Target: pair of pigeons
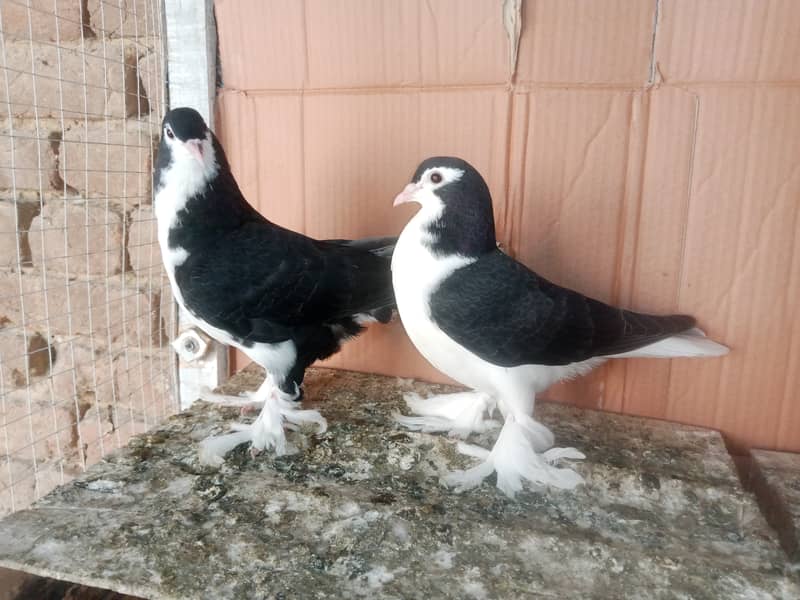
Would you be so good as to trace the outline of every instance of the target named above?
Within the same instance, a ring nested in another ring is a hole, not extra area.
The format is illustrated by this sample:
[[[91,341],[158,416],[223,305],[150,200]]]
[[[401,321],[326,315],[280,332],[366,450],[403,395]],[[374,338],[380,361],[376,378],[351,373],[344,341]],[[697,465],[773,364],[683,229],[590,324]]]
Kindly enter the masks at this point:
[[[459,450],[479,460],[474,468],[449,474],[445,482],[459,489],[471,488],[496,471],[498,488],[512,497],[527,482],[570,489],[582,481],[574,470],[556,466],[559,460],[584,458],[573,448],[553,448],[553,434],[532,417],[535,396],[557,381],[583,374],[607,359],[617,357],[719,356],[728,349],[704,337],[690,315],[653,316],[616,308],[547,281],[497,249],[491,195],[481,175],[463,159],[442,157],[424,160],[393,205],[416,201],[421,207],[398,237],[357,240],[315,240],[270,222],[247,203],[235,181],[221,145],[196,110],[177,107],[164,117],[154,182],[158,237],[166,270],[176,300],[210,337],[239,349],[266,370],[266,379],[246,401],[262,407],[254,423],[200,442],[203,461],[220,464],[226,452],[247,441],[254,451],[292,452],[283,429],[314,423],[324,432],[327,421],[316,411],[299,408],[306,367],[337,352],[342,342],[360,333],[367,322],[389,322],[395,307],[412,342],[432,365],[473,391],[423,398],[411,395],[405,399],[413,415],[397,417],[402,426],[428,432],[448,432],[464,437],[495,425],[489,418],[497,408],[505,419],[493,449],[459,443]]]

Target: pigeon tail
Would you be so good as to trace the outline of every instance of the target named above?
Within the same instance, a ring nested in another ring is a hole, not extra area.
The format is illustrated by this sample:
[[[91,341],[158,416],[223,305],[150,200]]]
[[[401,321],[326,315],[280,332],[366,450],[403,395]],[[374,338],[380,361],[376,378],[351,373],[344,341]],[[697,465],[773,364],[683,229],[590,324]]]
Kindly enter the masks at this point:
[[[388,236],[384,237],[377,237],[363,238],[354,240],[340,239],[325,240],[328,242],[369,251],[378,256],[390,258],[394,250],[395,245],[397,241],[397,237]]]
[[[687,357],[714,357],[726,355],[729,351],[727,347],[711,340],[706,337],[703,331],[697,328],[692,328],[684,332],[669,337],[659,341],[628,352],[608,356],[612,358],[664,358]]]

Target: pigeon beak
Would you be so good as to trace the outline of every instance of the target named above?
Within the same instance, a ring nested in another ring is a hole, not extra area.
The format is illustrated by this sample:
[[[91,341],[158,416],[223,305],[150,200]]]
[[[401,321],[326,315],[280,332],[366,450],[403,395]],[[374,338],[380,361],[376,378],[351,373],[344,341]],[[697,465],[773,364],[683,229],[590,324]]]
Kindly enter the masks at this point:
[[[202,141],[198,139],[193,139],[185,142],[185,147],[194,158],[202,165],[204,164]]]
[[[393,203],[393,207],[397,207],[401,204],[416,201],[415,197],[416,193],[422,186],[418,183],[409,183],[395,198]]]

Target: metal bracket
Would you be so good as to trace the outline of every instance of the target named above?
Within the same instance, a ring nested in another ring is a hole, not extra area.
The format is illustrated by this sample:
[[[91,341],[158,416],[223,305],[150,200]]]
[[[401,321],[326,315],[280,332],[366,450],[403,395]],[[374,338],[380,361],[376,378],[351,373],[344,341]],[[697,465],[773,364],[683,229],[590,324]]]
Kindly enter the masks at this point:
[[[171,344],[179,356],[181,360],[188,362],[192,362],[203,358],[209,351],[213,343],[211,339],[201,331],[196,328],[183,331]]]

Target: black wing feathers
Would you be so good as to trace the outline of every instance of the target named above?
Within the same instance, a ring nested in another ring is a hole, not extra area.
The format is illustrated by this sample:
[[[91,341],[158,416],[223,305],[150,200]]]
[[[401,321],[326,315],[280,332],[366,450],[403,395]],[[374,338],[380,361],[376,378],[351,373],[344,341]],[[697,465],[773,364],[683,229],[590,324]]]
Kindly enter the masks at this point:
[[[506,367],[528,364],[561,365],[582,361],[594,357],[621,353],[637,349],[693,327],[695,322],[693,318],[685,315],[653,316],[616,308],[554,284],[537,275],[498,250],[483,256],[474,263],[458,270],[445,280],[430,298],[432,318],[442,330],[459,343],[488,362]]]
[[[357,314],[390,309],[394,306],[389,259],[363,249],[332,242],[318,241],[277,226],[261,218],[247,219],[238,227],[214,236],[212,244],[192,244],[187,261],[176,270],[176,277],[190,310],[213,326],[220,328],[247,342],[276,342],[296,336],[300,327],[336,324]]]
[[[379,255],[391,255],[398,238],[391,236],[389,237],[374,237],[351,240],[345,239],[338,239],[324,240],[327,242],[364,250],[368,250]]]

